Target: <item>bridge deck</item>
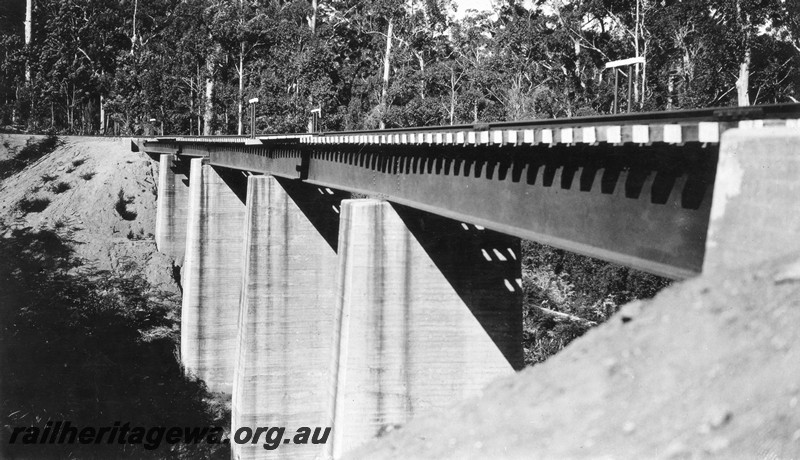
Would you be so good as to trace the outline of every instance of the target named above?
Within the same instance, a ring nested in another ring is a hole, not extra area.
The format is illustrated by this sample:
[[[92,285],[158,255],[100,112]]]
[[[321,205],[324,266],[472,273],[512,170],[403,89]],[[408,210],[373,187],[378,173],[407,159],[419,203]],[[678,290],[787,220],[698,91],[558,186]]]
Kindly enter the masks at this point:
[[[212,165],[306,181],[320,186],[368,194],[480,226],[674,278],[684,278],[701,272],[721,133],[732,127],[776,124],[800,126],[800,104],[737,109],[718,109],[522,122],[350,132],[258,136],[170,137],[137,140],[138,147],[151,154],[168,153],[208,158]]]

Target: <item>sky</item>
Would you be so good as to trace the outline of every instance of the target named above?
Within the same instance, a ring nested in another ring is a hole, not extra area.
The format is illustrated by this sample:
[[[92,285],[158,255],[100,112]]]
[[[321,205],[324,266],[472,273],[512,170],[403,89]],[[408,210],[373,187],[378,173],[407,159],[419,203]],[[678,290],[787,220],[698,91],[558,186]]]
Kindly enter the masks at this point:
[[[458,6],[458,11],[456,17],[460,19],[464,17],[466,10],[470,9],[474,9],[480,11],[492,10],[492,4],[491,0],[453,0],[453,3]]]

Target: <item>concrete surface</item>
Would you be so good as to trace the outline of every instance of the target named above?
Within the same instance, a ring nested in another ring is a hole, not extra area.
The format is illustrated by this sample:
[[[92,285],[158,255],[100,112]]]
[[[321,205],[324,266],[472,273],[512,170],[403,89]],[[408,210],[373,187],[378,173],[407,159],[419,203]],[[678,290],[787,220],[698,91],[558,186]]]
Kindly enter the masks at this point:
[[[183,272],[183,293],[181,327],[181,359],[187,373],[203,379],[210,390],[227,393],[232,392],[241,283],[241,266],[245,213],[245,205],[212,166],[203,163],[203,159],[192,159],[188,208],[185,260]]]

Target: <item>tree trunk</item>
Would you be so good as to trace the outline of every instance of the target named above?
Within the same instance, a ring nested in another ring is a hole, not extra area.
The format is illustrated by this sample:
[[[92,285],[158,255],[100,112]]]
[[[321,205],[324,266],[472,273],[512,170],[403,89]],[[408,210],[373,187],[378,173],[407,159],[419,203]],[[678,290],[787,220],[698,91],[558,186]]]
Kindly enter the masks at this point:
[[[189,135],[192,135],[193,131],[194,103],[195,94],[194,91],[194,79],[190,77],[190,104],[189,125],[190,123],[189,130]]]
[[[309,20],[309,26],[312,35],[316,35],[316,29],[318,6],[318,0],[312,0],[312,14]],[[307,132],[314,132],[320,127],[315,125],[315,118],[313,113],[309,115],[307,127]],[[308,98],[308,106],[310,110],[315,110],[313,96],[310,91],[307,100]],[[321,122],[321,107],[318,116],[317,123]]]
[[[451,91],[450,96],[450,104],[449,115],[450,125],[454,125],[454,116],[456,101],[456,81],[454,72],[451,68],[451,82],[450,87]]]
[[[393,26],[393,22],[390,18],[387,29],[387,35],[386,48],[384,60],[384,64],[382,86],[380,105],[380,129],[385,129],[385,116],[387,112],[387,106],[388,90],[390,71],[391,50]]]
[[[26,16],[24,25],[25,27],[25,45],[26,49],[30,48],[32,36],[32,16],[33,0],[26,0]],[[31,75],[30,70],[30,59],[26,57],[25,80],[26,83],[30,83],[30,79]]]
[[[208,58],[206,65],[207,74],[205,80],[206,84],[205,97],[204,121],[203,134],[206,135],[210,135],[214,134],[215,113],[214,109],[215,109],[213,100],[215,84],[215,73],[218,54],[219,56],[219,45],[217,45]]]
[[[739,76],[736,84],[738,91],[738,106],[750,106],[749,89],[749,79],[751,56],[751,49],[747,47],[744,58],[740,65]]]
[[[106,103],[105,105],[106,100],[101,93],[100,96],[100,134],[105,134],[107,125],[106,122]]]
[[[245,43],[243,40],[240,44],[240,48],[238,72],[239,76],[238,108],[238,113],[237,134],[241,136],[243,133],[243,92],[244,84],[243,67],[245,47]],[[240,0],[240,28],[244,29],[244,0]]]
[[[634,39],[635,57],[639,58],[639,44],[640,22],[640,0],[636,0],[635,26],[634,31]],[[638,86],[640,72],[638,63],[634,67],[635,77],[628,76],[629,79],[633,78],[634,84],[634,90],[633,101],[639,101],[639,84]],[[631,101],[628,101],[630,112]]]
[[[241,136],[243,133],[243,88],[244,90],[243,70],[244,54],[245,44],[243,41],[241,44],[240,51],[238,71],[239,75],[238,110],[238,125],[237,134]]]
[[[309,25],[312,35],[315,35],[316,29],[317,16],[318,8],[318,1],[316,0],[312,0],[312,11],[311,16],[309,19]]]
[[[134,0],[134,8],[132,25],[131,48],[131,55],[133,55],[135,51],[135,47],[137,39],[136,30],[136,19],[138,8],[138,0]]]
[[[197,124],[197,135],[202,135],[202,119],[200,113],[200,84],[201,78],[200,74],[199,63],[198,63],[196,68],[197,72],[196,96],[198,101],[198,106],[196,114]]]
[[[421,77],[419,83],[420,98],[424,101],[426,97],[425,92],[425,85],[426,79],[424,74],[425,70],[425,65],[422,52],[416,52],[415,54],[418,60],[420,68],[420,73]]]
[[[742,31],[745,53],[739,68],[739,75],[736,84],[738,92],[738,106],[750,106],[749,91],[749,70],[751,58],[750,36],[746,28],[747,20],[742,16],[741,0],[736,0],[737,22]]]
[[[642,55],[645,57],[644,61],[642,65],[641,93],[641,97],[639,106],[642,110],[645,100],[646,96],[646,86],[647,64],[647,54],[648,42],[649,41],[645,40],[643,46],[643,51]]]
[[[214,114],[213,100],[214,82],[213,76],[210,73],[206,78],[205,105],[204,115],[203,120],[204,124],[203,131],[203,135],[212,135],[213,118]]]
[[[674,77],[671,68],[668,75],[667,99],[666,106],[667,110],[673,110],[673,104],[674,82]]]

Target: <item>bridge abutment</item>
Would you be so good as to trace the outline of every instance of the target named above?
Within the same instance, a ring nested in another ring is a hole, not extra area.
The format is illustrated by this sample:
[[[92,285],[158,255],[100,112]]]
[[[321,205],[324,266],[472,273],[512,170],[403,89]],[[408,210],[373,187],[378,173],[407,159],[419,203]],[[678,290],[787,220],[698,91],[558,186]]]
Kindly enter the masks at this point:
[[[305,213],[307,204],[335,200],[334,192],[305,184],[287,184],[291,195],[276,178],[269,176],[250,176],[248,180],[246,229],[237,355],[232,404],[232,433],[241,427],[285,427],[291,431],[303,426],[315,428],[329,426],[330,386],[336,288],[337,254],[325,235],[338,232],[338,201],[314,212],[313,223]],[[316,444],[300,445],[286,444],[273,451],[264,449],[263,441],[253,444],[232,444],[233,459],[280,458],[314,458],[323,453],[324,446]]]
[[[185,259],[183,269],[183,290],[181,328],[181,358],[186,372],[204,380],[210,390],[231,393],[235,359],[238,315],[241,280],[242,240],[245,215],[245,206],[233,187],[212,166],[205,164],[203,159],[192,159],[189,191]]]
[[[409,418],[479,393],[484,386],[497,377],[511,374],[522,365],[521,335],[522,331],[520,264],[520,244],[518,239],[426,213],[376,200],[344,200],[342,204],[339,246],[339,293],[336,313],[337,339],[335,366],[333,433],[329,446],[335,459],[362,443],[406,422]]]
[[[161,154],[159,160],[158,194],[157,199],[157,212],[155,234],[155,239],[158,250],[174,258],[177,265],[182,265],[186,246],[186,229],[188,190],[189,170],[187,161],[174,154]]]
[[[715,272],[721,269],[742,267],[800,250],[800,181],[800,130],[783,126],[727,130],[722,136],[703,269],[703,273]]]

